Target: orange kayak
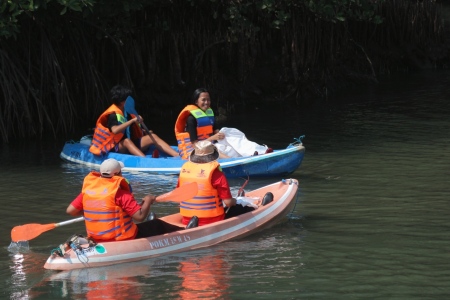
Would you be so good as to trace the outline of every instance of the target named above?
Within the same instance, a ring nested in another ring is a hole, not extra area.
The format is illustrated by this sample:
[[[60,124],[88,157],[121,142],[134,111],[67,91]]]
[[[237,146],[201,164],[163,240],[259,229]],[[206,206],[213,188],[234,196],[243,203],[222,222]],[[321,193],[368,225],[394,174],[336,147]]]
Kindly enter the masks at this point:
[[[251,191],[246,191],[245,197],[255,199],[259,203],[258,199],[262,199],[267,192],[273,192],[274,198],[272,202],[258,208],[251,212],[218,222],[190,229],[178,231],[162,235],[145,238],[124,241],[104,242],[92,246],[84,245],[81,251],[68,250],[63,257],[52,255],[46,261],[44,268],[55,270],[68,270],[84,268],[100,267],[122,263],[142,260],[216,245],[222,242],[243,237],[274,225],[284,219],[294,206],[299,182],[295,179],[285,179]],[[181,217],[179,213],[159,218],[165,221],[181,227],[185,227],[181,222]]]

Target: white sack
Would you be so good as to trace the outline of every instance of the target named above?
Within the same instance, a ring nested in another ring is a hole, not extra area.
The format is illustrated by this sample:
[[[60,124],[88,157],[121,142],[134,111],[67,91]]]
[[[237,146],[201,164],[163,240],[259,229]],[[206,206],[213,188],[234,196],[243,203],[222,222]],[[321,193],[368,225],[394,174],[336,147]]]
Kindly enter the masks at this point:
[[[225,134],[225,138],[218,141],[215,145],[218,149],[221,152],[228,156],[233,157],[250,156],[254,155],[255,151],[259,154],[264,154],[268,147],[264,145],[260,145],[247,139],[244,133],[235,128],[230,128],[224,127],[219,131]]]
[[[256,209],[259,208],[259,204],[261,203],[260,197],[251,197],[239,196],[235,198],[236,200],[236,204],[241,205],[245,207],[246,206],[252,207]],[[222,204],[224,205],[222,206],[227,207],[225,203]]]
[[[255,208],[256,210],[259,206],[258,207],[258,202],[260,202],[259,197],[253,198],[247,197],[243,196],[245,197],[236,197],[236,204],[239,204],[245,207],[245,206],[249,206]]]

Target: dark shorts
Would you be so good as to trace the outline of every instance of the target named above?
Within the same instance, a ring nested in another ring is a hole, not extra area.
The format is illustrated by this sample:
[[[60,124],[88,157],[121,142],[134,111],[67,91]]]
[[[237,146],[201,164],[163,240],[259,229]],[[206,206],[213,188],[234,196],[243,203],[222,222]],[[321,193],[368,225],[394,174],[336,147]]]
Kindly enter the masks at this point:
[[[255,208],[247,206],[243,206],[239,204],[233,206],[232,205],[226,213],[225,218],[226,219],[230,218],[255,210]],[[227,210],[226,208],[225,210]]]
[[[136,238],[141,238],[154,236],[181,230],[183,230],[186,228],[176,226],[163,221],[159,219],[155,219],[153,220],[144,222],[137,224],[138,230],[138,234],[137,232]]]
[[[141,149],[141,138],[136,139],[132,140],[135,145],[140,149]]]

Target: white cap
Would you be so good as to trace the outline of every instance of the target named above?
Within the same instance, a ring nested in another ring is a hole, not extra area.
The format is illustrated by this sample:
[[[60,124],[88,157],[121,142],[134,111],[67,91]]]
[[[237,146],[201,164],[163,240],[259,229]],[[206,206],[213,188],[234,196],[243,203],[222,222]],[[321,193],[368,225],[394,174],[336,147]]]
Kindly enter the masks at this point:
[[[104,160],[100,166],[100,172],[102,176],[103,177],[110,178],[115,175],[119,174],[124,166],[124,164],[123,163],[112,158]]]

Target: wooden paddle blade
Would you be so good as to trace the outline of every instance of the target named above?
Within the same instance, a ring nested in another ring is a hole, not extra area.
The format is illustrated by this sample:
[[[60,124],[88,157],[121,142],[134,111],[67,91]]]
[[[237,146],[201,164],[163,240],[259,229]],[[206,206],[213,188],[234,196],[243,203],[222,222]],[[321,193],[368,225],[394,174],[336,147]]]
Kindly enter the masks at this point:
[[[190,199],[197,195],[198,190],[198,186],[196,182],[192,182],[181,186],[168,193],[156,197],[156,201],[159,202],[179,202]]]
[[[43,225],[39,224],[24,224],[26,225],[22,225],[14,227],[11,232],[11,238],[13,242],[26,241],[33,239],[38,236],[44,232],[54,229],[58,225],[56,224],[47,224]]]

